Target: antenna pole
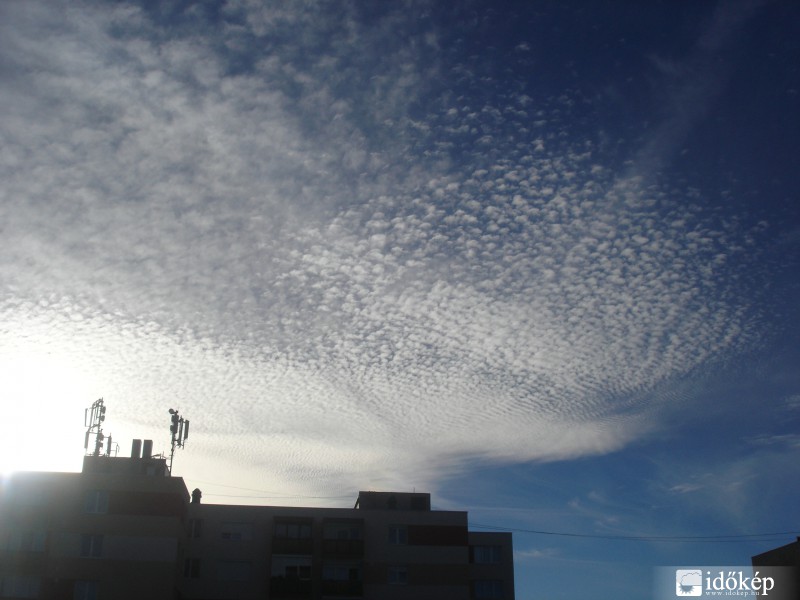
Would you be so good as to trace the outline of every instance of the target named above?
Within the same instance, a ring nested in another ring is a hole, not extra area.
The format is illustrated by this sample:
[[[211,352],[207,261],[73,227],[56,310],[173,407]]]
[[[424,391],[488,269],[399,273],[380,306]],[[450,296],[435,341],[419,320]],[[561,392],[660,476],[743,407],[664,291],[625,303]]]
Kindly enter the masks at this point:
[[[101,456],[103,453],[102,448],[105,437],[102,431],[102,424],[105,419],[106,408],[102,397],[93,403],[89,408],[85,409],[85,415],[84,424],[87,428],[84,447],[88,455],[93,456]],[[93,450],[89,452],[89,440],[93,434],[95,437]],[[110,453],[110,443],[109,445],[109,455]]]
[[[171,437],[171,445],[169,465],[168,469],[171,476],[172,468],[176,446],[182,449],[185,445],[185,441],[188,437],[189,425],[189,421],[180,416],[177,410],[170,408],[169,410],[171,423],[170,427]]]

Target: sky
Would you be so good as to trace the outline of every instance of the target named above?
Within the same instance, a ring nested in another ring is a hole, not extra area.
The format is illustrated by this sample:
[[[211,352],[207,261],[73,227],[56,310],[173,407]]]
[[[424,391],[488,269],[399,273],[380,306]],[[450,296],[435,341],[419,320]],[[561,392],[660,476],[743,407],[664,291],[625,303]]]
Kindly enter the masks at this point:
[[[431,491],[434,508],[469,511],[471,527],[514,530],[517,598],[650,598],[657,565],[747,565],[752,555],[792,541],[800,530],[796,500],[800,491],[800,174],[800,5],[790,1],[663,2],[313,1],[143,2],[6,0],[0,11],[0,470],[79,470],[84,451],[83,410],[101,396],[108,409],[104,430],[127,456],[132,438],[153,438],[155,452],[169,451],[169,408],[192,422],[186,447],[175,454],[174,471],[209,502],[351,507],[359,490]],[[755,536],[678,541],[665,537]]]

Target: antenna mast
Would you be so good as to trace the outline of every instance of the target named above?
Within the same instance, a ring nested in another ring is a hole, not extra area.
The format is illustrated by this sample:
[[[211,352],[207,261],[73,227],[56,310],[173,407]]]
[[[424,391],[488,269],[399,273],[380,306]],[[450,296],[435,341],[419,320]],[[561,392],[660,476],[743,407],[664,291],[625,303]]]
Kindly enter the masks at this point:
[[[189,421],[180,416],[177,410],[170,408],[169,412],[171,416],[171,423],[170,427],[171,437],[171,448],[169,466],[169,473],[172,474],[172,466],[176,447],[183,448],[185,445],[185,441],[188,437],[189,427]]]
[[[84,447],[88,456],[99,456],[103,455],[103,441],[106,439],[102,431],[102,424],[105,419],[106,408],[102,397],[93,403],[89,408],[85,409],[85,419],[84,423],[87,428]],[[106,455],[110,455],[112,446],[112,438],[108,435]],[[94,436],[94,443],[92,451],[89,448],[90,436]]]

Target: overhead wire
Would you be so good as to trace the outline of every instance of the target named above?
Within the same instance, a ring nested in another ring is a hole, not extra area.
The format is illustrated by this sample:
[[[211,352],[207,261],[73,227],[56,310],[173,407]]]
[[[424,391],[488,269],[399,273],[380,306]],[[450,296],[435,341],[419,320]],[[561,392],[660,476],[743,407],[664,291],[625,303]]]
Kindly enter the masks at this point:
[[[715,543],[737,543],[757,541],[769,541],[773,538],[799,535],[800,531],[771,532],[767,533],[700,536],[667,536],[653,535],[645,536],[598,534],[590,534],[563,532],[506,527],[472,522],[470,526],[476,528],[519,533],[566,537],[629,541],[666,542]]]
[[[257,492],[270,495],[247,495],[225,494],[219,494],[207,492],[203,492],[205,496],[240,498],[267,499],[348,499],[353,497],[353,494],[334,496],[317,496],[297,494],[292,495],[288,495],[284,493],[266,490],[236,486],[195,479],[191,478],[193,482],[221,487],[246,491]]]
[[[627,541],[689,543],[739,543],[757,541],[770,541],[775,537],[795,536],[800,535],[800,531],[791,531],[748,534],[715,535],[711,536],[667,536],[651,535],[645,536],[575,533],[517,528],[471,522],[470,526],[475,528],[518,533],[564,537]],[[239,498],[264,499],[346,499],[353,498],[352,494],[333,496],[289,495],[258,489],[223,484],[195,479],[194,482],[215,486],[257,492],[271,495],[244,495],[204,493],[208,496]]]
[[[343,499],[352,498],[352,495],[342,496],[320,496],[298,495],[272,495],[268,496],[246,495],[220,494],[207,493],[203,493],[208,496],[219,497],[265,499]]]

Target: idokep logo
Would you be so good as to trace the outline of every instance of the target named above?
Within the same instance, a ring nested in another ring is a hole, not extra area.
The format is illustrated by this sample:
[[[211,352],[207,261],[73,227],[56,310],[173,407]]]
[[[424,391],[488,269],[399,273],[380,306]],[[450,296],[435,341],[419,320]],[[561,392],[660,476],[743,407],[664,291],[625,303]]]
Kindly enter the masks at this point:
[[[800,598],[797,594],[792,592],[795,586],[791,584],[794,569],[772,568],[764,575],[750,567],[698,567],[686,569],[674,569],[675,583],[674,596],[667,591],[667,573],[665,568],[659,580],[662,592],[657,593],[659,600],[665,600],[672,597],[745,596],[749,597],[772,596],[776,598]],[[779,576],[782,584],[777,586]]]
[[[691,569],[687,570],[679,569],[676,572],[676,596],[682,597],[703,596],[703,577],[701,569]]]
[[[764,566],[756,567],[748,565],[728,566],[700,566],[675,565],[667,567],[655,567],[653,593],[651,597],[655,600],[672,600],[695,597],[702,598],[735,596],[748,598],[763,597],[773,600],[800,600],[800,567],[772,566]]]

